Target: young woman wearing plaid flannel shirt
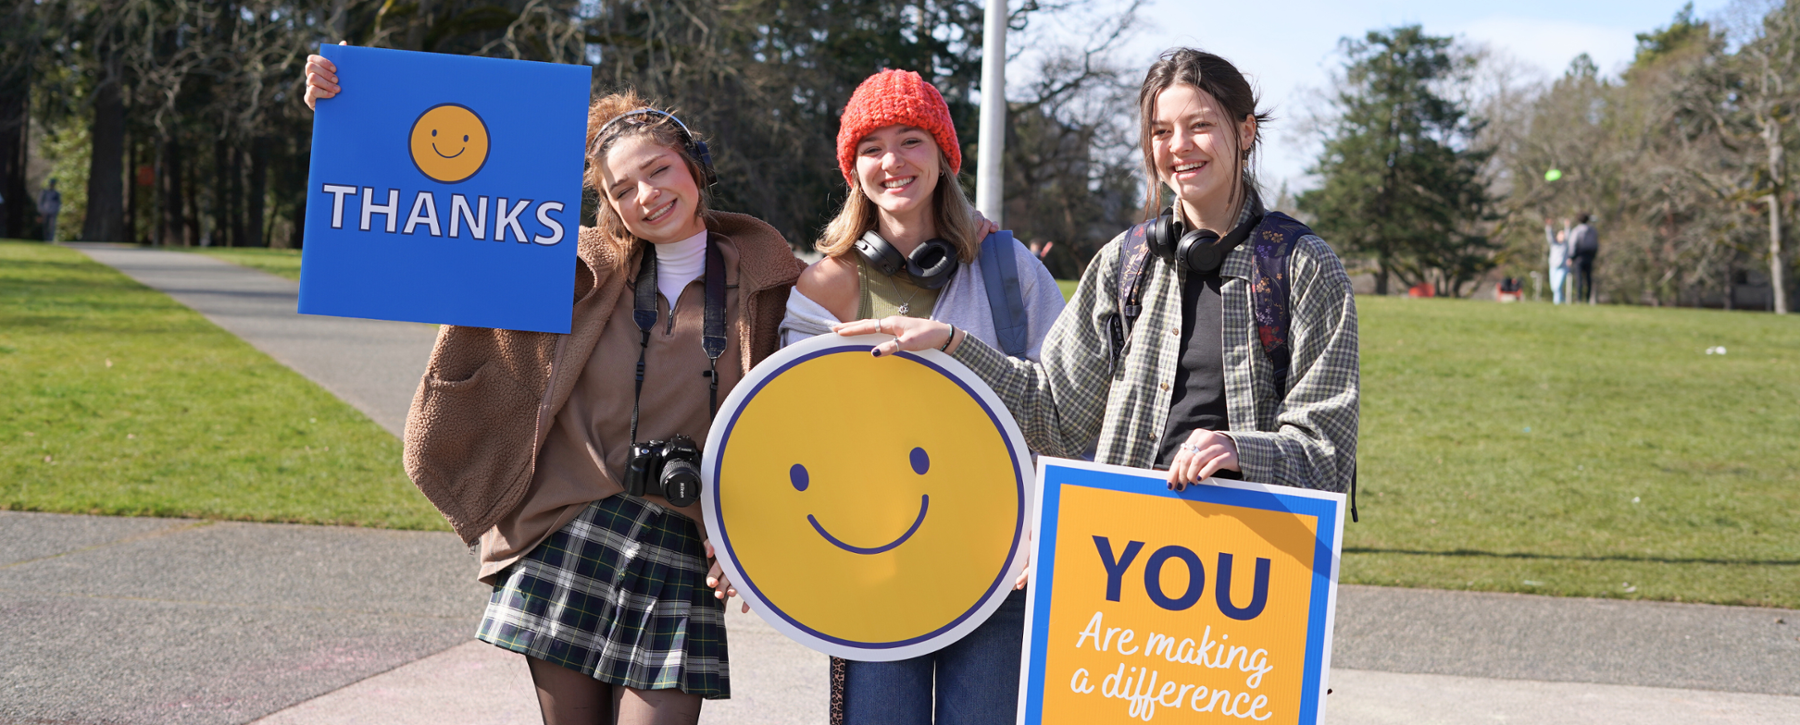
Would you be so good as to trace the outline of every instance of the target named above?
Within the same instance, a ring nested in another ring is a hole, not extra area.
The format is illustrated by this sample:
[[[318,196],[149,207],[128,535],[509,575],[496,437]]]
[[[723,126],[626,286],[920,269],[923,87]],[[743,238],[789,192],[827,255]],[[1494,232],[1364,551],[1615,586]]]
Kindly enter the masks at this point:
[[[940,322],[899,317],[851,322],[833,328],[846,336],[885,330],[899,337],[874,349],[875,354],[943,347],[987,381],[1005,401],[1034,449],[1046,455],[1076,457],[1091,449],[1097,462],[1168,470],[1168,485],[1177,490],[1209,476],[1224,475],[1262,483],[1345,491],[1354,478],[1359,396],[1357,324],[1351,286],[1341,262],[1323,240],[1309,233],[1295,241],[1287,265],[1290,363],[1283,377],[1260,345],[1250,282],[1255,264],[1251,244],[1237,246],[1210,272],[1151,255],[1142,273],[1142,308],[1120,353],[1114,354],[1108,327],[1119,311],[1122,233],[1098,253],[1044,345],[1040,363],[1009,359],[982,343]],[[1188,228],[1210,230],[1228,242],[1245,237],[1262,212],[1250,160],[1268,116],[1257,112],[1255,93],[1234,66],[1214,54],[1180,47],[1164,53],[1148,73],[1139,96],[1144,161],[1151,182],[1150,211],[1160,209],[1158,182],[1176,193],[1171,213]]]

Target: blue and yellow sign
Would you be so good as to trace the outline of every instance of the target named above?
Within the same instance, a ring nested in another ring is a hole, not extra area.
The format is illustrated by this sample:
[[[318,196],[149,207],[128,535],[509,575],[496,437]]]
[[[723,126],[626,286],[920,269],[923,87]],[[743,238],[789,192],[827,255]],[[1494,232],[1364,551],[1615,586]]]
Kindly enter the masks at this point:
[[[569,331],[591,71],[589,67],[328,45],[320,53],[336,64],[343,92],[316,104],[298,311],[305,313],[565,333]]]
[[[1047,458],[1039,460],[1039,515],[1027,619],[1025,669],[1021,680],[1020,723],[1322,723],[1341,542],[1344,495],[1215,479],[1180,492],[1168,491],[1164,473]]]
[[[708,532],[722,565],[739,592],[770,625],[820,652],[855,660],[888,661],[918,656],[945,647],[979,626],[1001,604],[1023,566],[1023,545],[1031,504],[1030,457],[1014,421],[990,389],[962,365],[937,351],[873,358],[870,349],[890,336],[847,338],[825,335],[786,348],[752,370],[721,406],[705,447],[703,504]]]

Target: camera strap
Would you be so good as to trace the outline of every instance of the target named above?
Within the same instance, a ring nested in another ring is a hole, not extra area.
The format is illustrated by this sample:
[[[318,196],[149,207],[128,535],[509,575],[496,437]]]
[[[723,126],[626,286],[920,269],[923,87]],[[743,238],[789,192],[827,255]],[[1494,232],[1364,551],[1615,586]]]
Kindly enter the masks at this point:
[[[706,247],[705,280],[705,304],[702,335],[702,348],[709,360],[709,370],[705,373],[710,383],[710,398],[709,417],[716,415],[718,386],[717,361],[727,347],[726,326],[726,286],[724,264],[716,237],[709,232]],[[635,368],[634,402],[630,426],[632,444],[636,445],[641,393],[645,376],[647,350],[652,331],[658,321],[656,273],[657,267],[655,245],[651,244],[643,251],[634,296],[633,320],[641,332],[640,355]],[[672,313],[676,301],[670,300]]]

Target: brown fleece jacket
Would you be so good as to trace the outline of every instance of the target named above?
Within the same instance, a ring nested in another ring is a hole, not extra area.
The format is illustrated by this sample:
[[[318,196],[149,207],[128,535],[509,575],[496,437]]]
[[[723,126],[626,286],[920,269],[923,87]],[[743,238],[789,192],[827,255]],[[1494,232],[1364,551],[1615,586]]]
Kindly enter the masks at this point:
[[[571,334],[559,334],[444,325],[409,412],[404,439],[404,465],[412,481],[470,546],[519,504],[531,484],[538,455],[555,416],[567,400],[616,305],[629,274],[596,229],[583,227],[579,234]],[[788,294],[803,267],[777,230],[748,215],[716,212],[708,230],[731,238],[739,247],[739,360],[744,372],[778,349],[778,327],[784,315]]]

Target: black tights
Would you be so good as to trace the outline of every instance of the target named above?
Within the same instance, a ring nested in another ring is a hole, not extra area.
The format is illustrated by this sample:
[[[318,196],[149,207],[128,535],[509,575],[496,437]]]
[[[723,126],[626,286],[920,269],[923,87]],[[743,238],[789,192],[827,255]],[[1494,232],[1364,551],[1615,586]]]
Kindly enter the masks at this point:
[[[585,674],[540,659],[527,657],[545,725],[694,725],[698,721],[702,698],[676,689],[644,690],[610,685]]]

